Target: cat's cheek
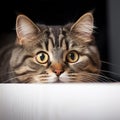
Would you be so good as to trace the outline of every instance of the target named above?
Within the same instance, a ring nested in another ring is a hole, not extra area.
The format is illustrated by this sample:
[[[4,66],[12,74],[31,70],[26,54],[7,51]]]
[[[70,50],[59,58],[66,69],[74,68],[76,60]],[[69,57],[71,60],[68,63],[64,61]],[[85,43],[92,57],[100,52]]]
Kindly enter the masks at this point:
[[[70,82],[70,79],[67,73],[65,72],[59,76],[59,80],[62,82]]]

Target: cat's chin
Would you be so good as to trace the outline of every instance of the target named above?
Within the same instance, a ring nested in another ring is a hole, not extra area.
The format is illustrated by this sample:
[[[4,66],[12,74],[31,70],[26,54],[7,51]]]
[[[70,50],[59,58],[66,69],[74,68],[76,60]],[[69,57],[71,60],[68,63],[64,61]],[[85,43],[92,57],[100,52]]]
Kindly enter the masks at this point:
[[[61,82],[65,82],[64,83],[70,82],[70,79],[67,73],[66,72],[62,73],[59,77],[59,80],[57,81]]]

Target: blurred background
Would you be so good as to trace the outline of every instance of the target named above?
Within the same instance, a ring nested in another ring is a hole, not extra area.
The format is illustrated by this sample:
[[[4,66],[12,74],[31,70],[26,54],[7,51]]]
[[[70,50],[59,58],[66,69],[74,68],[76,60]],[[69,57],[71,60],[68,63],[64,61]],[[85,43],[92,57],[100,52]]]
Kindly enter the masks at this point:
[[[15,37],[15,24],[17,15],[21,13],[26,15],[35,22],[43,23],[49,25],[56,25],[58,24],[63,25],[67,23],[68,22],[75,22],[80,16],[89,11],[93,10],[94,12],[94,23],[97,28],[95,33],[96,41],[100,54],[101,60],[103,61],[102,65],[102,69],[106,71],[104,74],[113,78],[114,79],[109,79],[114,81],[120,79],[120,39],[120,12],[119,14],[120,8],[120,1],[118,0],[66,0],[55,0],[57,1],[49,0],[15,0],[10,3],[6,0],[1,0],[0,9],[0,48],[1,48],[5,45],[14,41]],[[112,73],[108,72],[107,71],[112,71],[110,72]]]

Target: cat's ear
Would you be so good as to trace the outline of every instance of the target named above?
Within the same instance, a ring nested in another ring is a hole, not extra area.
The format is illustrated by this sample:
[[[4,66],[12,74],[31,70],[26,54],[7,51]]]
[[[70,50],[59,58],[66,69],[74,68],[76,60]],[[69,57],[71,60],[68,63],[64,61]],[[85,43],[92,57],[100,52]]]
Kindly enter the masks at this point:
[[[93,16],[91,12],[89,12],[87,13],[82,16],[72,25],[71,30],[72,32],[76,34],[77,37],[81,37],[86,39],[86,38],[90,38],[91,34],[92,36],[94,25],[94,21]],[[87,40],[89,41],[90,39]]]
[[[18,15],[16,21],[16,31],[18,39],[18,43],[21,44],[22,44],[23,40],[27,38],[27,39],[31,38],[30,39],[35,36],[39,31],[40,33],[40,29],[36,26],[38,25],[36,25],[31,21],[33,20],[30,20],[27,16],[23,15]]]

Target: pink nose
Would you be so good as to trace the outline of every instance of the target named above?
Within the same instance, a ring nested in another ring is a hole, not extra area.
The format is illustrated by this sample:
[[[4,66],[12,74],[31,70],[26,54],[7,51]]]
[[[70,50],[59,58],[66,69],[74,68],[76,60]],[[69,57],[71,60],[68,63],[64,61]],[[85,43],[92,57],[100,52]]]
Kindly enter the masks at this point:
[[[58,77],[61,73],[63,73],[63,70],[61,69],[55,69],[54,71]]]

